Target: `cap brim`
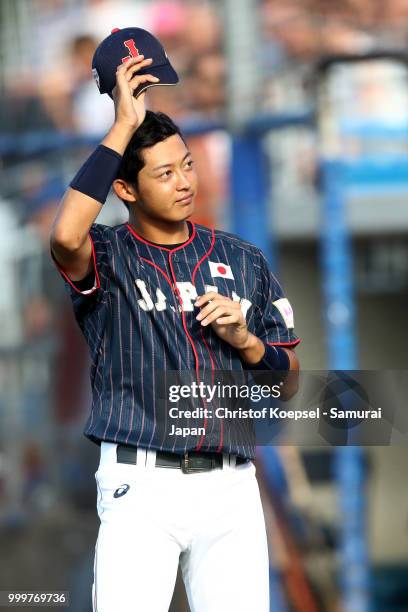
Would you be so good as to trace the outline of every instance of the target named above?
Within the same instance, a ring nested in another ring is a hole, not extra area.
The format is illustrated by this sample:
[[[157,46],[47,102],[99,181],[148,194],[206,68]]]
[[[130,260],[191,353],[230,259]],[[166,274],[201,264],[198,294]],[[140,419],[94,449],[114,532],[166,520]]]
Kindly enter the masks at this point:
[[[151,68],[148,73],[159,78],[159,82],[155,83],[150,82],[146,82],[139,85],[136,89],[133,94],[136,98],[142,93],[149,88],[159,86],[174,86],[179,82],[179,78],[176,72],[173,68],[170,64],[171,63],[160,66]],[[111,91],[109,92],[109,96],[113,99]]]

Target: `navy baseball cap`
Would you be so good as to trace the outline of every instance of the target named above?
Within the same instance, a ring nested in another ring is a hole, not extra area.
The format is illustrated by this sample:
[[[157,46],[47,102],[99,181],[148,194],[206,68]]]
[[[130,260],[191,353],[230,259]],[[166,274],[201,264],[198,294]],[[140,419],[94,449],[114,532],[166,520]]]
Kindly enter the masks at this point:
[[[108,37],[103,40],[95,51],[92,62],[92,72],[101,94],[106,93],[112,98],[112,91],[116,84],[116,70],[120,64],[138,55],[144,55],[145,59],[152,58],[152,63],[138,72],[138,74],[151,74],[161,80],[157,83],[143,83],[135,90],[134,95],[136,97],[149,87],[164,85],[176,85],[179,80],[178,75],[171,65],[167,55],[159,40],[146,30],[134,27],[121,29],[115,28]]]

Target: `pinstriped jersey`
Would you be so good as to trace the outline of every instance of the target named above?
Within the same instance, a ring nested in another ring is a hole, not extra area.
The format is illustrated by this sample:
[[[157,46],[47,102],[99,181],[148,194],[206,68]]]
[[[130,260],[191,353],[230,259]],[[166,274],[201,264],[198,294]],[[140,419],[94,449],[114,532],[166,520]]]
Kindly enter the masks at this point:
[[[236,349],[219,338],[211,326],[204,327],[196,318],[200,308],[194,306],[196,297],[210,291],[215,291],[239,302],[250,331],[266,343],[294,347],[299,341],[294,331],[292,310],[278,281],[269,269],[265,258],[260,249],[230,233],[188,222],[191,235],[186,242],[174,248],[155,245],[137,234],[128,223],[112,227],[94,223],[90,229],[95,279],[93,290],[80,291],[57,263],[71,297],[75,316],[89,347],[91,362],[92,409],[84,431],[86,436],[97,443],[105,441],[179,452],[197,449],[197,437],[189,436],[170,441],[163,433],[163,413],[160,409],[157,388],[165,371],[189,371],[206,376],[215,370],[243,372],[245,367]],[[253,457],[253,452],[229,435],[213,423],[210,431],[201,437],[200,450],[222,451]]]

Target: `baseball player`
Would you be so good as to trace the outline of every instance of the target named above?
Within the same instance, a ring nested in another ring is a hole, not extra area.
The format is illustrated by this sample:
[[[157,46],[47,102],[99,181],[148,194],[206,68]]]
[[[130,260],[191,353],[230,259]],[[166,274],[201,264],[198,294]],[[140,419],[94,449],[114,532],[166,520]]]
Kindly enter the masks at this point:
[[[100,462],[96,476],[98,513],[101,523],[95,550],[93,594],[93,612],[165,612],[170,605],[179,562],[192,612],[269,612],[269,568],[265,526],[253,460],[255,448],[234,434],[234,421],[212,420],[209,409],[199,420],[200,428],[179,428],[161,409],[157,390],[164,372],[203,372],[257,370],[297,372],[298,362],[293,349],[297,344],[291,307],[259,248],[231,234],[191,223],[198,183],[191,154],[181,132],[167,115],[145,111],[145,86],[161,83],[161,78],[148,71],[153,59],[139,54],[117,62],[116,85],[112,95],[115,106],[115,121],[109,132],[75,176],[61,202],[51,232],[51,253],[70,293],[77,322],[88,344],[91,358],[92,407],[84,434],[100,446]],[[95,223],[111,187],[129,210],[129,222],[110,227]],[[286,379],[281,393],[288,399],[296,390],[296,377]]]

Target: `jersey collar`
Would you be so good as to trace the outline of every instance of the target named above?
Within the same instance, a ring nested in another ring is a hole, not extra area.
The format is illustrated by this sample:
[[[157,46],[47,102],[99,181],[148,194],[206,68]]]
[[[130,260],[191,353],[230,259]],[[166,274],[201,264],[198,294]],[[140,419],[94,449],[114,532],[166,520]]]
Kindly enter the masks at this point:
[[[159,249],[163,251],[168,251],[166,252],[172,253],[184,248],[190,244],[194,239],[196,235],[196,228],[194,222],[187,220],[187,223],[191,224],[192,229],[191,230],[191,234],[185,242],[174,248],[169,248],[155,244],[149,241],[141,236],[133,229],[129,223],[125,224],[130,233],[141,243],[153,248]]]

